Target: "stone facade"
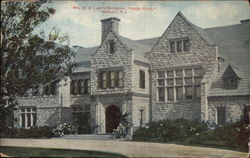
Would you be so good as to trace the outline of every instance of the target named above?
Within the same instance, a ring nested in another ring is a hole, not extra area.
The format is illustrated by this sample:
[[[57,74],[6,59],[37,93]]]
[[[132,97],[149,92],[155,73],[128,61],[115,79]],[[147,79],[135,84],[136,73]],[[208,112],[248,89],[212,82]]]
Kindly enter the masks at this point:
[[[244,106],[249,106],[249,95],[229,97],[230,96],[209,96],[211,85],[218,73],[218,47],[205,33],[203,29],[196,26],[190,22],[179,12],[163,34],[148,52],[143,49],[138,48],[142,46],[133,40],[127,39],[119,35],[119,18],[110,18],[101,20],[102,24],[102,38],[101,45],[92,54],[88,62],[91,62],[90,71],[74,72],[71,77],[63,78],[58,84],[58,95],[50,96],[24,97],[19,99],[19,107],[36,107],[37,120],[35,125],[40,126],[47,125],[51,127],[63,122],[72,122],[72,107],[78,106],[85,110],[89,108],[91,127],[93,133],[109,133],[111,128],[117,128],[110,126],[110,122],[119,120],[124,114],[128,114],[129,129],[131,133],[134,128],[145,125],[151,121],[166,119],[186,118],[191,120],[210,121],[217,123],[217,107],[226,107],[226,122],[233,122],[238,120],[242,117]],[[90,92],[86,93],[74,94],[71,93],[72,89],[71,81],[86,80],[90,80]],[[119,86],[102,87],[100,83],[107,79],[107,76],[111,71],[121,73],[123,78],[119,78]],[[177,48],[178,42],[176,42],[174,48],[176,52],[172,52],[171,41],[182,41],[182,48],[184,51],[184,40],[189,40],[188,51],[177,52]],[[162,70],[167,77],[163,77],[164,89],[164,100],[159,101],[159,86],[160,88],[159,75]],[[166,90],[169,86],[168,82],[169,78],[167,71],[173,71],[173,77],[170,77],[173,83],[169,85],[173,87],[172,96],[172,100],[165,99],[171,97],[167,95]],[[22,124],[20,108],[15,113],[15,118],[17,119],[16,126]],[[188,77],[191,81],[192,92],[191,99],[188,98]],[[106,75],[106,78],[100,77],[103,71]],[[182,81],[181,86],[178,84],[177,79]],[[178,70],[183,75],[177,76]],[[187,69],[191,74],[191,78],[188,74]],[[200,74],[196,74],[199,69]],[[179,95],[183,99],[178,99]],[[143,80],[144,84],[140,85]],[[177,91],[180,86],[181,90]],[[138,53],[142,53],[141,57]]]
[[[237,97],[210,97],[208,103],[208,111],[209,109],[208,116],[208,120],[212,122],[218,123],[217,116],[217,108],[220,107],[225,107],[226,111],[226,122],[229,123],[235,122],[240,120],[243,116],[244,107],[247,106],[249,106],[250,102],[250,98],[249,96],[241,97],[235,96]]]
[[[64,122],[69,122],[71,119],[71,109],[67,107],[62,107],[61,97],[59,96],[36,96],[32,97],[18,98],[18,102],[19,104],[17,109],[14,114],[15,122],[15,126],[20,128],[21,124],[21,113],[19,108],[21,107],[30,108],[35,107],[36,111],[36,126],[45,126],[54,127],[58,124]]]
[[[180,68],[186,68],[194,66],[201,66],[207,73],[214,70],[214,65],[217,65],[217,51],[216,46],[212,44],[205,40],[194,27],[185,19],[181,13],[178,13],[167,29],[157,42],[153,48],[151,52],[147,53],[146,56],[150,62],[152,74],[152,112],[153,120],[156,120],[168,118],[179,118],[181,117],[190,119],[207,120],[207,116],[203,116],[204,113],[208,113],[207,107],[206,94],[208,90],[209,82],[202,80],[201,93],[201,101],[188,103],[184,101],[184,102],[175,102],[158,103],[157,98],[157,71],[162,70]],[[190,48],[189,52],[185,53],[170,53],[170,40],[175,39],[180,39],[182,38],[189,38],[190,44]],[[213,76],[210,72],[209,77]]]

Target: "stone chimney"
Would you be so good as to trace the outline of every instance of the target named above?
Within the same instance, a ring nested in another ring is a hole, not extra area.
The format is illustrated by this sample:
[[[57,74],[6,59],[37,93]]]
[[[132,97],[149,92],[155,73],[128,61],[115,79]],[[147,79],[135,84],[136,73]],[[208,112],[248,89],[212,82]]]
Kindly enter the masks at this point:
[[[102,24],[102,37],[101,42],[103,42],[103,41],[110,31],[112,31],[116,33],[117,34],[119,34],[119,21],[121,20],[115,17],[110,17],[112,18],[103,19],[101,20]]]

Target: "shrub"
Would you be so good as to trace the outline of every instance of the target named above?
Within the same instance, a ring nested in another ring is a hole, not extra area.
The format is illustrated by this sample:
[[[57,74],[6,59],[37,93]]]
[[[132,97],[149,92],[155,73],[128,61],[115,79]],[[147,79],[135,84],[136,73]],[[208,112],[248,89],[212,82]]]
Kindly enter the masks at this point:
[[[249,133],[250,126],[243,122],[238,122],[230,124],[223,126],[217,126],[210,122],[202,123],[195,121],[188,120],[182,119],[175,120],[163,120],[156,122],[151,123],[146,127],[140,128],[135,131],[133,135],[133,140],[142,141],[150,141],[171,142],[169,141],[181,142],[187,144],[199,144],[204,145],[224,147],[228,147],[234,149],[245,151],[248,149]]]
[[[60,124],[55,128],[54,128],[51,130],[53,138],[54,137],[60,137],[66,134],[72,134],[76,133],[76,126],[72,125],[73,124],[62,123]]]
[[[50,130],[47,126],[43,126],[45,127],[32,127],[28,129],[20,128],[8,128],[4,134],[2,135],[1,136],[1,137],[10,138],[45,138],[43,137],[48,138],[49,138],[53,135],[52,134]]]
[[[206,124],[195,121],[182,119],[178,119],[176,120],[164,120],[156,122],[153,122],[148,125],[148,128],[140,128],[136,130],[133,136],[133,140],[161,141],[167,142],[172,141],[182,141],[189,137],[191,137],[204,132],[207,130]]]

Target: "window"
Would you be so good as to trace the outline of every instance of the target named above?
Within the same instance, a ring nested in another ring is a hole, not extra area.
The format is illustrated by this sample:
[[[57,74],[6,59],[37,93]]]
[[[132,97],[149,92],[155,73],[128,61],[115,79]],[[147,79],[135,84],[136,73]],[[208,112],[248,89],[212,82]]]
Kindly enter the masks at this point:
[[[218,107],[217,110],[217,123],[220,125],[224,125],[226,121],[226,108],[224,107]]]
[[[78,94],[83,94],[84,92],[84,81],[85,80],[82,79],[78,80],[77,84],[78,83],[77,87],[78,85]]]
[[[180,39],[176,40],[171,40],[170,43],[170,53],[174,53],[178,52],[176,53],[183,52],[188,52],[190,48],[190,46],[189,39]]]
[[[139,73],[140,74],[139,79],[139,86],[141,89],[145,89],[145,72],[142,70],[140,70]]]
[[[224,88],[229,89],[236,89],[238,84],[237,83],[237,79],[235,78],[227,78],[223,80],[224,84]]]
[[[89,94],[90,92],[90,79],[84,79],[84,86],[83,93],[85,94]]]
[[[160,101],[171,101],[175,101],[188,100],[199,99],[201,98],[201,94],[200,85],[204,72],[201,67],[195,67],[193,68],[189,68],[179,69],[181,68],[176,69],[163,71],[159,71],[157,72],[158,76],[157,80],[158,94],[159,92],[158,99]],[[166,99],[165,96],[165,92],[166,94]],[[159,93],[164,93],[162,94]]]
[[[195,98],[199,99],[201,96],[201,89],[200,84],[199,86],[195,86]]]
[[[165,88],[164,87],[162,88],[158,88],[158,101],[160,102],[164,102],[165,100]]]
[[[173,92],[174,94],[174,89],[172,87],[168,87],[167,90],[167,100],[170,101],[174,101],[174,95]]]
[[[171,53],[175,53],[175,42],[170,42],[170,51]]]
[[[186,94],[185,92],[186,95],[186,99],[192,99],[193,97],[193,91],[192,86],[186,86],[185,89]]]
[[[114,71],[110,71],[109,73],[110,77],[110,87],[113,88],[115,87],[115,72]]]
[[[189,50],[189,40],[187,39],[188,40],[184,40],[183,43],[183,50],[184,52],[188,52]]]
[[[21,107],[20,110],[20,124],[22,128],[27,128],[31,127],[36,126],[36,122],[37,118],[36,115],[37,117],[37,112],[36,107]]]
[[[229,65],[228,67],[223,74],[222,78],[223,80],[225,90],[226,89],[237,89],[238,85],[238,83],[240,79],[235,72],[233,68]]]
[[[165,84],[164,79],[158,79],[158,86],[165,86]]]
[[[158,71],[158,78],[165,78],[165,71]]]
[[[183,87],[176,87],[176,100],[182,100],[183,98]]]
[[[122,87],[123,83],[123,72],[121,71],[117,71],[118,75],[118,83],[117,87]]]
[[[177,41],[177,52],[182,52],[182,41]]]
[[[99,74],[99,87],[100,89],[113,88],[118,88],[122,87],[123,83],[123,74],[121,70],[108,70],[106,71],[101,71]]]
[[[71,86],[71,95],[76,95],[89,94],[90,92],[90,80],[88,78],[84,79],[72,80],[71,83],[70,88]]]
[[[115,52],[114,46],[115,48],[115,44],[114,40],[109,40],[108,45],[108,50],[110,54],[111,52],[111,54]]]

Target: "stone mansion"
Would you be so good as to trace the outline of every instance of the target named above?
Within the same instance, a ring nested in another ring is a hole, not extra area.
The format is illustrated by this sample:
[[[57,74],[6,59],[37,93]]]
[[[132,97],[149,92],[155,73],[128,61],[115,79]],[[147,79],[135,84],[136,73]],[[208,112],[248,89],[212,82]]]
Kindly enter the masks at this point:
[[[241,20],[239,24],[227,26],[204,29],[190,22],[182,13],[178,12],[163,34],[157,38],[138,40],[131,40],[119,34],[119,18],[113,17],[102,20],[101,44],[97,47],[86,48],[75,46],[71,49],[77,53],[76,59],[78,64],[71,76],[65,77],[56,82],[49,83],[40,88],[40,95],[20,97],[18,108],[13,115],[16,119],[15,126],[26,128],[33,126],[48,126],[53,127],[60,123],[74,121],[79,114],[84,114],[86,118],[77,122],[81,124],[89,124],[92,133],[111,133],[119,124],[123,115],[126,114],[130,127],[135,127],[143,126],[149,122],[165,119],[173,119],[182,118],[201,121],[209,121],[219,124],[238,121],[249,112],[250,100],[250,19]]]

